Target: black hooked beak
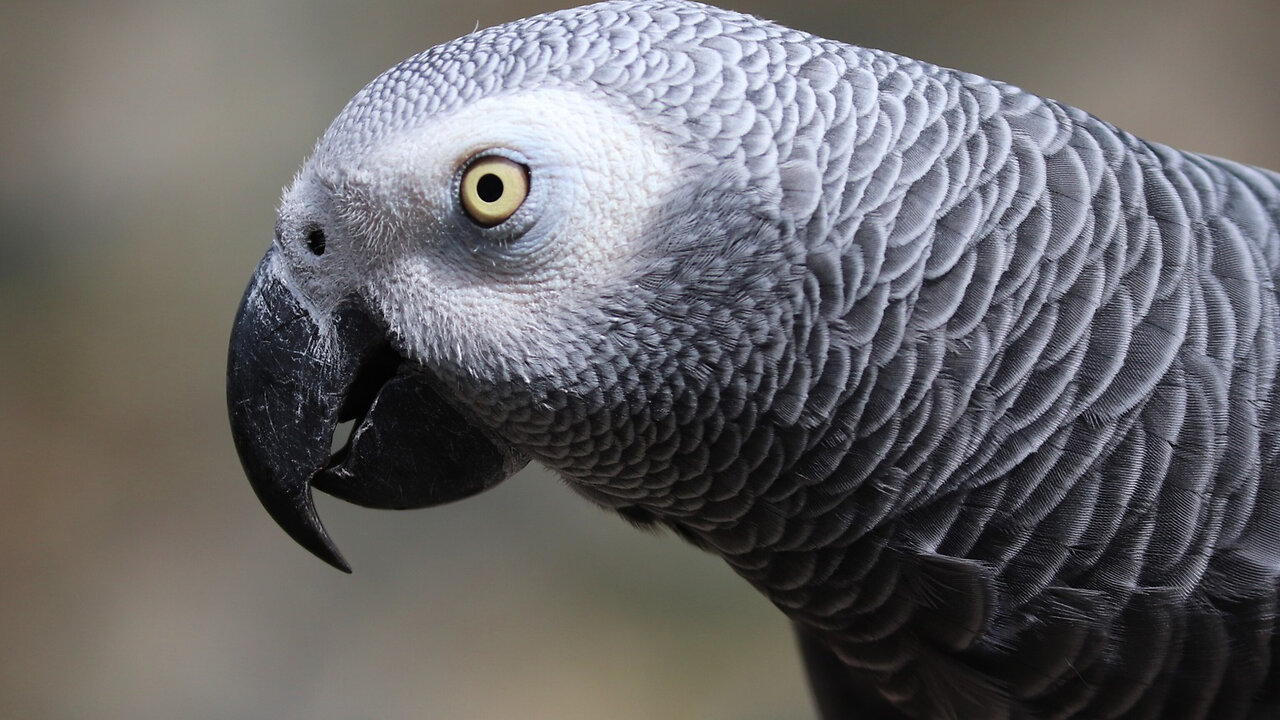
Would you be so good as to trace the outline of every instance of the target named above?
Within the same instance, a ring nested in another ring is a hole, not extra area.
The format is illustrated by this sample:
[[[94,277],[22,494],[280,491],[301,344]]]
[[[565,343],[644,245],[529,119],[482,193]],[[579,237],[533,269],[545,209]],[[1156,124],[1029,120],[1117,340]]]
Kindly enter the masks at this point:
[[[324,331],[275,273],[275,249],[268,252],[253,275],[234,322],[228,357],[228,404],[233,440],[250,483],[269,514],[295,541],[331,565],[349,573],[350,568],[328,536],[316,512],[310,487],[363,506],[402,509],[435,505],[470,496],[496,484],[527,464],[528,457],[472,425],[431,387],[430,377],[401,359],[391,348],[383,330],[353,303],[342,306]],[[332,437],[339,422],[355,421],[350,439],[335,453],[330,452]]]

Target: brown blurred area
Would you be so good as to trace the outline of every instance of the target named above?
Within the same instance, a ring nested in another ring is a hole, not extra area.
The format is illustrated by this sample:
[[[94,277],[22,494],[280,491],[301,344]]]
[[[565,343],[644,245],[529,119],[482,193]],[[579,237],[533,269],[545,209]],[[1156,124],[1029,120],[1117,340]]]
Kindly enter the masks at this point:
[[[0,574],[0,718],[618,718],[790,719],[812,717],[801,675],[782,617],[717,561],[669,537],[645,535],[589,506],[541,470],[530,470],[489,493],[453,506],[404,514],[363,510],[320,498],[321,515],[357,572],[346,577],[308,556],[272,524],[243,479],[227,431],[223,401],[225,343],[239,296],[271,233],[278,194],[332,117],[364,82],[405,56],[475,28],[558,7],[533,0],[501,1],[248,2],[0,2]],[[736,6],[821,34],[995,77],[1084,108],[1145,138],[1280,169],[1280,4],[1273,2],[842,2],[745,0]]]

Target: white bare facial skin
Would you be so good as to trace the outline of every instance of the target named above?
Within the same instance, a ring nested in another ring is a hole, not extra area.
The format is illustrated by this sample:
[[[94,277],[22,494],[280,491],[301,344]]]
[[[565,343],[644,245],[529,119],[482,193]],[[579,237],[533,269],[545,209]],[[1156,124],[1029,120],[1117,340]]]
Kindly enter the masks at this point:
[[[377,294],[365,298],[390,326],[402,329],[404,350],[418,359],[447,357],[456,362],[513,348],[531,354],[562,309],[590,298],[593,291],[628,273],[642,234],[677,181],[676,151],[667,135],[642,125],[606,101],[571,91],[547,88],[485,98],[388,139],[358,157],[315,157],[308,163],[282,203],[281,217],[306,216],[324,224],[329,238],[324,256],[296,259],[297,278],[317,313],[329,312],[334,302],[354,290]],[[509,220],[484,229],[467,216],[458,198],[459,176],[476,155],[501,155],[528,166],[530,196]]]

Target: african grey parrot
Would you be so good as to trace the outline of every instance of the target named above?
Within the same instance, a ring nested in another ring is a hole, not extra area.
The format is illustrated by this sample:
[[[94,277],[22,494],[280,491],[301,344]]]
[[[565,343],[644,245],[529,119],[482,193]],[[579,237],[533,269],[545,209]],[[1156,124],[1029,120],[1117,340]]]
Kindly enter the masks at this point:
[[[252,486],[274,519],[311,552],[345,569],[313,509],[311,486],[364,506],[406,508],[449,502],[489,488],[533,459],[563,476],[578,493],[638,524],[662,526],[724,559],[793,621],[823,718],[1280,718],[1276,622],[1280,545],[1277,269],[1280,263],[1280,174],[1145,142],[1075,109],[990,80],[797,32],[753,17],[681,0],[614,0],[476,32],[408,59],[363,88],[331,125],[283,198],[273,241],[246,291],[231,337],[228,390],[233,436]],[[356,422],[345,448],[329,453],[335,425]]]

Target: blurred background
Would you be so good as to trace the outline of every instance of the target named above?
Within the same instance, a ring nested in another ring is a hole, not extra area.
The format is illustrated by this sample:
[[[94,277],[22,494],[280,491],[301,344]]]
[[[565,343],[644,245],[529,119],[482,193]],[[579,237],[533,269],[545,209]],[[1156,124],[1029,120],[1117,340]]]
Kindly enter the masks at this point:
[[[243,479],[228,435],[223,400],[224,347],[238,298],[271,233],[278,192],[345,101],[377,72],[426,47],[484,26],[559,7],[556,0],[304,2],[52,2],[0,2],[0,625],[0,718],[548,718],[684,718],[786,720],[812,717],[803,680],[783,618],[719,563],[669,537],[646,535],[590,507],[542,471],[530,470],[481,497],[448,507],[403,514],[363,510],[319,497],[321,515],[357,572],[345,577],[307,555],[272,524]],[[744,0],[734,6],[826,35],[996,77],[1085,108],[1149,139],[1280,169],[1280,2],[1024,2]]]

